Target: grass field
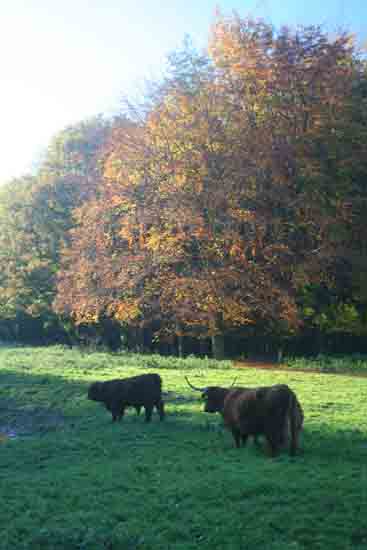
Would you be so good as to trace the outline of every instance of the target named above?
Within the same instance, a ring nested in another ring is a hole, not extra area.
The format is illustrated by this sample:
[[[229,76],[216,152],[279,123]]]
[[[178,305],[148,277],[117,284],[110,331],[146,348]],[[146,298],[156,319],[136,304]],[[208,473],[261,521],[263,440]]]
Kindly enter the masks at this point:
[[[355,354],[348,357],[344,356],[339,357],[324,355],[322,354],[312,359],[296,358],[287,358],[286,363],[288,368],[298,370],[314,370],[327,373],[352,374],[363,376],[367,376],[367,358],[365,355]]]
[[[219,549],[297,550],[304,549],[367,549],[367,378],[311,373],[232,368],[230,362],[217,363],[211,360],[162,358],[122,354],[90,353],[56,348],[0,348],[0,454],[0,549],[166,550]],[[305,410],[305,428],[302,440],[302,454],[293,459],[286,454],[272,460],[250,442],[245,449],[234,450],[231,435],[223,429],[220,416],[204,414],[196,394],[185,384],[185,374],[197,385],[229,385],[237,375],[237,384],[252,386],[285,382],[295,390]],[[162,424],[154,413],[151,425],[133,410],[129,411],[121,424],[112,424],[110,415],[99,404],[86,400],[86,389],[92,381],[132,375],[148,371],[160,373],[168,395],[166,406],[167,418]]]

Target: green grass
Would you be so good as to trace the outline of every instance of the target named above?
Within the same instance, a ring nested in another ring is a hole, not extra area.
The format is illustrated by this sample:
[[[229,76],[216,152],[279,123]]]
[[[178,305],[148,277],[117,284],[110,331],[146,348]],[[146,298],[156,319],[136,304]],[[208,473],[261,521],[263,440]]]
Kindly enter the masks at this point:
[[[366,376],[367,374],[367,357],[364,355],[356,354],[348,356],[332,356],[321,354],[316,357],[311,359],[297,358],[287,358],[285,362],[288,368],[299,370],[315,370],[319,372],[347,374],[356,374]]]
[[[122,354],[88,353],[57,348],[0,348],[0,431],[13,428],[21,436],[0,442],[0,549],[169,550],[260,549],[269,550],[332,549],[365,549],[367,545],[367,379],[325,374],[231,368],[230,362],[218,363],[211,360],[162,358]],[[184,378],[187,373],[196,385],[215,384],[228,385],[237,374],[237,384],[258,385],[286,382],[295,390],[305,410],[305,426],[300,457],[290,458],[286,453],[272,460],[251,443],[244,449],[234,450],[231,435],[223,429],[220,415],[205,415],[196,394],[186,384]],[[167,419],[161,423],[155,414],[149,426],[131,409],[121,424],[112,424],[110,416],[99,404],[86,400],[86,389],[92,381],[133,375],[149,370],[160,371],[166,391],[170,391],[166,406]]]

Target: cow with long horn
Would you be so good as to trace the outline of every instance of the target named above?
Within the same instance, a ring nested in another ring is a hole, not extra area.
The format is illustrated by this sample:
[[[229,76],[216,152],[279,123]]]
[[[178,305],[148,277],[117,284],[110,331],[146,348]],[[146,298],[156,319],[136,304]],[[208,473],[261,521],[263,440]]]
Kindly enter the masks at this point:
[[[205,402],[204,411],[210,413],[218,412],[222,414],[225,425],[232,433],[237,448],[242,444],[245,445],[249,436],[254,436],[256,441],[257,436],[264,435],[268,443],[271,456],[277,455],[281,448],[289,443],[289,451],[292,456],[297,452],[299,435],[303,425],[303,413],[302,408],[294,392],[286,385],[278,385],[256,388],[226,388],[215,386],[200,388],[194,386],[186,379],[190,387],[196,391],[200,391]]]

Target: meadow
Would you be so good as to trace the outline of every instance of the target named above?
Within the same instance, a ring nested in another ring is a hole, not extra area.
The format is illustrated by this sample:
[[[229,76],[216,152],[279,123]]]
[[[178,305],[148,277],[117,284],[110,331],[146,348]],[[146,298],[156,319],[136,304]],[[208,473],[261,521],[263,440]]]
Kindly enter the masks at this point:
[[[357,550],[367,548],[367,378],[335,374],[298,372],[294,366],[287,371],[235,368],[230,361],[216,362],[209,359],[186,359],[118,353],[87,352],[59,347],[41,348],[0,348],[0,549],[166,550],[227,549],[296,550],[311,549]],[[295,459],[284,453],[272,460],[251,442],[240,450],[234,449],[231,435],[223,428],[221,416],[204,414],[198,395],[186,385],[185,375],[196,385],[228,385],[237,377],[236,384],[252,386],[285,382],[296,391],[305,413],[305,427],[301,442],[302,451]],[[113,424],[109,413],[100,404],[86,400],[87,387],[93,381],[133,375],[145,372],[160,372],[166,393],[166,420],[161,423],[155,413],[149,425],[132,408],[121,423]]]

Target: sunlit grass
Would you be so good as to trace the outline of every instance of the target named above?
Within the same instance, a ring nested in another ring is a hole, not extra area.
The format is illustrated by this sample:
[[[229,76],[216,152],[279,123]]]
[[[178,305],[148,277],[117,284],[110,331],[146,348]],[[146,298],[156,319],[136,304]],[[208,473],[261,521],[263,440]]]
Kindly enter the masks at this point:
[[[232,368],[230,362],[219,363],[212,360],[164,358],[122,354],[90,353],[56,348],[17,348],[0,350],[0,432],[12,427],[21,436],[0,441],[0,474],[1,492],[0,515],[0,549],[143,549],[260,549],[273,550],[304,549],[365,549],[367,544],[366,514],[367,510],[367,379],[311,373]],[[185,384],[185,374],[197,385],[215,384],[228,386],[237,375],[237,383],[250,386],[286,382],[295,390],[305,410],[305,429],[302,441],[303,454],[293,459],[284,454],[273,461],[251,443],[246,449],[236,450],[218,415],[205,415],[196,394]],[[134,375],[148,370],[160,372],[167,395],[166,421],[161,423],[155,413],[150,426],[131,409],[121,424],[112,424],[110,415],[99,405],[86,399],[86,390],[91,381]]]
[[[311,359],[297,358],[287,358],[286,363],[289,368],[300,370],[316,370],[320,372],[339,373],[349,373],[365,375],[367,374],[367,356],[358,354],[354,354],[349,356],[330,356],[325,354],[321,354],[316,357]]]

